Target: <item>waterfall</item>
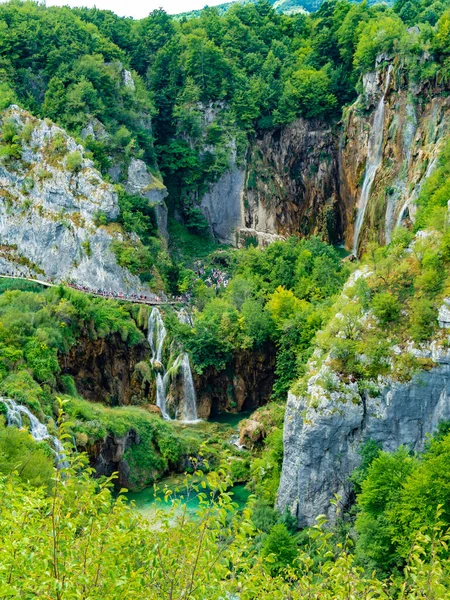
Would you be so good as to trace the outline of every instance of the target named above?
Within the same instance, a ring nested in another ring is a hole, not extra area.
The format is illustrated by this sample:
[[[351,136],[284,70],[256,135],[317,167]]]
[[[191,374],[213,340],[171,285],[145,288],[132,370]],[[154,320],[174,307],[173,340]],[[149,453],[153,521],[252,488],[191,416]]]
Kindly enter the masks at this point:
[[[149,318],[148,325],[148,342],[149,342],[152,354],[152,365],[156,362],[162,364],[162,355],[163,347],[167,332],[160,312],[158,308],[154,307]]]
[[[198,421],[195,390],[193,380],[188,353],[184,352],[178,356],[169,370],[166,369],[163,363],[163,348],[165,339],[167,334],[161,314],[157,307],[154,307],[150,315],[148,323],[148,341],[152,352],[151,362],[156,374],[156,405],[160,408],[163,418],[167,420],[171,420],[166,408],[166,398],[169,381],[174,374],[181,371],[183,386],[183,400],[182,419],[184,422],[191,423]],[[185,309],[181,309],[177,314],[179,321],[188,324],[192,326],[191,318]]]
[[[407,198],[402,206],[398,215],[396,223],[396,227],[401,226],[406,209],[408,208],[414,198],[417,198],[423,184],[431,174],[434,170],[436,166],[438,161],[438,157],[435,157],[428,165],[426,172],[419,185],[414,192],[413,199],[409,197]]]
[[[198,421],[196,397],[195,389],[190,364],[189,355],[185,352],[181,357],[181,362],[183,382],[184,402],[183,421],[192,423]]]
[[[65,466],[65,458],[64,449],[60,441],[57,437],[50,435],[45,424],[41,423],[33,413],[25,406],[17,403],[11,399],[0,397],[0,402],[6,406],[6,417],[8,426],[14,426],[20,429],[24,428],[22,415],[27,416],[29,423],[29,430],[31,435],[36,442],[39,442],[47,439],[51,441],[55,455],[57,466],[61,467]]]
[[[392,65],[389,65],[384,91],[376,109],[371,133],[369,137],[365,174],[360,196],[357,206],[358,210],[354,233],[353,254],[357,256],[359,238],[369,198],[376,174],[382,162],[383,137],[384,127],[385,101],[386,94],[389,86],[392,69]]]
[[[151,363],[156,372],[156,404],[159,408],[164,419],[171,420],[166,410],[166,395],[167,379],[162,360],[163,347],[167,332],[160,312],[157,307],[154,307],[150,315],[148,323],[148,340],[151,350]]]
[[[413,103],[408,103],[406,107],[406,120],[403,128],[402,143],[402,152],[404,159],[398,176],[393,185],[393,189],[392,193],[388,195],[385,219],[385,240],[386,244],[390,243],[392,239],[392,233],[394,228],[394,220],[395,214],[399,200],[405,197],[407,193],[408,169],[410,164],[413,142],[417,129],[417,120],[415,108]],[[404,207],[400,211],[400,215],[404,213]],[[395,226],[399,226],[397,221]]]

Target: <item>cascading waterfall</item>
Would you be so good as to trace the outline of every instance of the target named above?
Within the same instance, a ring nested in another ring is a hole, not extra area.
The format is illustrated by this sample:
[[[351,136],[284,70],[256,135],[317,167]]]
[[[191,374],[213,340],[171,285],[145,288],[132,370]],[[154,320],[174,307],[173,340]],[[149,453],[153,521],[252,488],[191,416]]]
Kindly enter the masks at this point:
[[[429,164],[426,171],[425,175],[422,179],[421,183],[416,189],[414,193],[413,198],[409,197],[407,198],[402,206],[398,215],[396,223],[396,227],[401,226],[404,216],[405,212],[410,205],[413,199],[417,197],[420,192],[421,188],[423,184],[428,178],[434,170],[436,166],[438,161],[438,157],[435,157]]]
[[[183,420],[184,422],[193,423],[198,421],[196,397],[195,389],[190,364],[189,355],[185,352],[181,357],[181,366],[182,370],[184,399]]]
[[[158,308],[154,307],[150,315],[148,323],[148,340],[151,350],[151,363],[156,372],[156,404],[159,408],[164,419],[171,420],[166,409],[166,389],[167,379],[162,359],[163,346],[167,334],[161,314]]]
[[[395,214],[399,200],[407,195],[408,169],[410,164],[413,141],[417,130],[417,119],[415,107],[413,103],[408,103],[406,107],[406,120],[403,129],[402,142],[403,163],[398,176],[393,185],[393,191],[388,195],[385,220],[385,243],[390,243],[392,239],[392,234],[394,227],[394,220]],[[401,214],[405,211],[403,207],[400,212]],[[398,226],[398,221],[395,226]]]
[[[354,233],[353,254],[357,255],[360,232],[363,222],[368,202],[376,174],[382,162],[383,136],[384,130],[385,98],[389,87],[392,68],[391,64],[388,69],[384,92],[378,104],[375,114],[371,133],[369,138],[367,159],[364,179],[358,204],[358,210]]]
[[[170,370],[166,370],[163,362],[163,348],[167,333],[162,316],[157,307],[154,307],[150,315],[148,323],[148,340],[151,350],[151,363],[156,373],[156,403],[159,408],[164,419],[171,420],[166,408],[166,399],[168,386],[171,376],[175,373],[180,372],[182,377],[183,387],[183,407],[181,412],[182,420],[187,423],[193,423],[198,421],[196,399],[195,391],[188,353],[184,352],[177,357]],[[183,309],[176,313],[180,322],[188,324],[192,327],[192,322],[187,310]]]
[[[177,361],[179,366],[181,366],[183,382],[183,396],[184,400],[183,413],[183,422],[192,423],[198,422],[197,403],[195,390],[189,356],[186,352],[178,357]],[[187,324],[192,328],[193,324],[191,316],[183,307],[177,314],[178,320],[182,323]]]
[[[55,455],[57,465],[61,467],[65,465],[65,458],[64,449],[59,439],[49,433],[45,424],[41,423],[37,417],[25,406],[17,403],[13,400],[8,398],[0,397],[0,402],[6,406],[6,418],[8,426],[14,426],[20,429],[24,428],[22,414],[27,417],[29,424],[29,430],[31,435],[35,441],[39,442],[47,439],[51,441]]]

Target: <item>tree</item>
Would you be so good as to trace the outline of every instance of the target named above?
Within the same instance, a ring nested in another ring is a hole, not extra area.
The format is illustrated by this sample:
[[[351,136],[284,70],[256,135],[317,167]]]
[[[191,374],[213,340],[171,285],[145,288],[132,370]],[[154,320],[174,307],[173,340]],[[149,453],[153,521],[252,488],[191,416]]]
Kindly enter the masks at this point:
[[[282,572],[292,563],[297,554],[297,546],[295,540],[290,534],[287,528],[282,522],[273,526],[264,543],[261,552],[262,557],[267,559],[267,569],[272,575],[276,575]]]
[[[396,528],[390,518],[390,512],[399,501],[402,493],[402,488],[415,466],[415,459],[411,457],[406,449],[402,447],[392,454],[382,452],[372,462],[368,469],[366,478],[361,484],[361,492],[357,498],[358,513],[355,525],[358,536],[356,554],[368,569],[378,569],[381,574],[386,574],[396,565],[402,564],[395,541]]]

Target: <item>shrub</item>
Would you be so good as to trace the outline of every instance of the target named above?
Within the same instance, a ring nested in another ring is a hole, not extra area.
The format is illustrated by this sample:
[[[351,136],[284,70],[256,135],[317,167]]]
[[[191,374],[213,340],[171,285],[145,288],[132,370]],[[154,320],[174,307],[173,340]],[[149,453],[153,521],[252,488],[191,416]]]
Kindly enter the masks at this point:
[[[371,302],[372,309],[374,314],[379,320],[382,325],[386,325],[389,323],[397,321],[400,315],[401,306],[397,298],[387,291],[383,293],[379,293],[374,295]]]
[[[83,163],[83,158],[81,152],[77,151],[73,151],[66,156],[66,168],[73,173],[77,173],[81,170]]]

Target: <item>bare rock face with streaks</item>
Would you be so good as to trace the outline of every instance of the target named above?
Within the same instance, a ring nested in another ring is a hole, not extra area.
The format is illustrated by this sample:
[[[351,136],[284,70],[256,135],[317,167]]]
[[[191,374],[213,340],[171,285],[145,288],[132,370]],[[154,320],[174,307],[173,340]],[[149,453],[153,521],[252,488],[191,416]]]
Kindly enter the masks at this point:
[[[363,79],[363,91],[354,104],[345,111],[343,120],[344,126],[340,143],[339,162],[340,194],[346,244],[348,248],[352,247],[357,208],[364,185],[369,149],[373,137],[379,133],[374,130],[375,117],[380,100],[384,96],[380,165],[375,174],[362,224],[359,248],[363,249],[369,239],[377,239],[382,243],[387,243],[391,240],[393,229],[404,221],[414,221],[416,201],[424,182],[433,171],[450,125],[450,101],[442,87],[417,85],[410,81],[402,71],[390,65],[391,59],[385,56],[377,71],[365,75]]]
[[[167,190],[160,180],[153,176],[148,170],[146,165],[142,160],[133,158],[130,162],[125,187],[128,192],[132,194],[136,194],[147,198],[150,204],[155,207],[159,232],[167,239],[168,235],[167,230],[167,209],[164,200],[167,196]]]
[[[104,181],[92,162],[83,156],[83,147],[79,145],[61,129],[51,122],[39,120],[17,107],[12,106],[0,116],[3,126],[6,122],[15,129],[20,142],[15,155],[3,160],[0,164],[0,270],[14,272],[19,271],[28,276],[41,275],[59,281],[72,281],[94,289],[103,288],[115,291],[137,290],[142,289],[139,279],[118,265],[111,247],[113,240],[121,241],[123,236],[118,229],[98,225],[98,216],[102,215],[111,220],[117,218],[119,211],[118,199],[113,187]]]
[[[438,366],[417,376],[408,384],[392,383],[383,387],[378,397],[360,397],[355,390],[348,389],[348,394],[340,394],[330,399],[323,398],[317,407],[311,407],[310,398],[289,394],[285,420],[283,469],[278,496],[277,506],[281,511],[287,508],[296,516],[301,527],[314,525],[316,517],[320,514],[326,514],[333,522],[336,517],[336,507],[330,503],[336,493],[340,498],[340,505],[345,506],[350,498],[351,488],[348,477],[360,461],[359,449],[364,441],[370,439],[380,442],[384,450],[393,451],[401,445],[407,445],[414,451],[422,451],[427,433],[432,433],[441,421],[450,419],[450,360],[444,356]]]

